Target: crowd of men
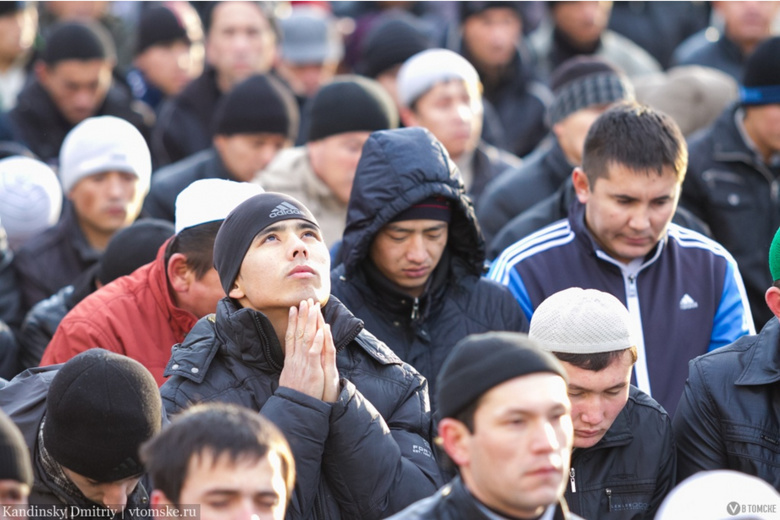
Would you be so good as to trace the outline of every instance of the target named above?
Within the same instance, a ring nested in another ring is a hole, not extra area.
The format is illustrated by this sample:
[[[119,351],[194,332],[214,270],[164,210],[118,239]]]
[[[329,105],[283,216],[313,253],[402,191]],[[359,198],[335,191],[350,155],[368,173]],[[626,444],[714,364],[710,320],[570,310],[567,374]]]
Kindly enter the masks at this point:
[[[594,520],[780,518],[780,33],[780,2],[405,2],[0,2],[0,507],[0,517],[56,518],[349,519]]]

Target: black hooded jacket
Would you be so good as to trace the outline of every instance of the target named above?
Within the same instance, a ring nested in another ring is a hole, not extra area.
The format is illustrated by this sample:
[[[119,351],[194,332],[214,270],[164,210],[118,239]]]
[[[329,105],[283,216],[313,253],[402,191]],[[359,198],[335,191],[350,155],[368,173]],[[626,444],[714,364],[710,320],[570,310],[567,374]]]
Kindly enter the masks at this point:
[[[331,273],[332,292],[365,323],[367,328],[428,379],[431,395],[435,396],[434,384],[441,365],[455,343],[467,335],[495,330],[527,331],[528,324],[518,304],[505,287],[482,278],[485,254],[484,243],[470,199],[466,195],[460,175],[441,144],[426,130],[419,127],[375,132],[365,144],[352,189],[341,250],[342,264]],[[452,214],[445,251],[429,280],[424,294],[419,299],[409,296],[379,272],[368,255],[375,236],[394,216],[430,196],[441,196],[451,201]]]

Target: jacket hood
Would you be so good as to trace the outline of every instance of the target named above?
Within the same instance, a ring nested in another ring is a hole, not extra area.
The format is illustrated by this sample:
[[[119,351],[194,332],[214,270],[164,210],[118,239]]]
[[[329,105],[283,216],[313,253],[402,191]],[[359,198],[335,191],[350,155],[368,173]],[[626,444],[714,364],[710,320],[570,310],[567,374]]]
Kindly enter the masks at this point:
[[[346,274],[350,276],[367,256],[375,234],[398,213],[431,196],[442,196],[452,201],[452,218],[449,229],[448,247],[452,254],[463,259],[476,275],[482,274],[485,251],[484,239],[476,219],[472,202],[466,193],[461,174],[440,142],[426,129],[416,127],[374,132],[365,143],[356,172],[347,212],[347,220],[342,243],[342,258]]]

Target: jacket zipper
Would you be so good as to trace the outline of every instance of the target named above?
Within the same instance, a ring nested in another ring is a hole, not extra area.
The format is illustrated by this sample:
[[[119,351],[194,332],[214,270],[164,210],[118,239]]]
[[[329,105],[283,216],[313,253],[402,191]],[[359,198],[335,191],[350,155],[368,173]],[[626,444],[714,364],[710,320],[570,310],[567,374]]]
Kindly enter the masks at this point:
[[[570,480],[572,493],[576,493],[575,471],[573,467],[570,470]]]
[[[611,512],[612,508],[612,491],[610,488],[606,488],[606,493],[608,500],[608,508]]]
[[[419,299],[415,297],[413,304],[411,315],[411,320],[413,321],[418,319],[420,315],[419,310]]]

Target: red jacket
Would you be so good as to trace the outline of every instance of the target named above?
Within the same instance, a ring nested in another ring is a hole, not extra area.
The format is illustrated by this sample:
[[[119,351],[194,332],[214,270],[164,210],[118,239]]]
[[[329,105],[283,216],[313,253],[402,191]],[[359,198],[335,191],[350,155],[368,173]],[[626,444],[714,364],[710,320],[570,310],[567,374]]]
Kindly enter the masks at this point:
[[[197,321],[197,316],[175,306],[169,292],[164,255],[168,241],[159,250],[156,259],[127,276],[121,277],[90,295],[70,311],[60,323],[42,358],[41,366],[66,362],[79,353],[88,349],[98,347],[125,355],[140,362],[151,371],[159,386],[164,383],[163,372],[171,354],[171,346],[182,341]]]

